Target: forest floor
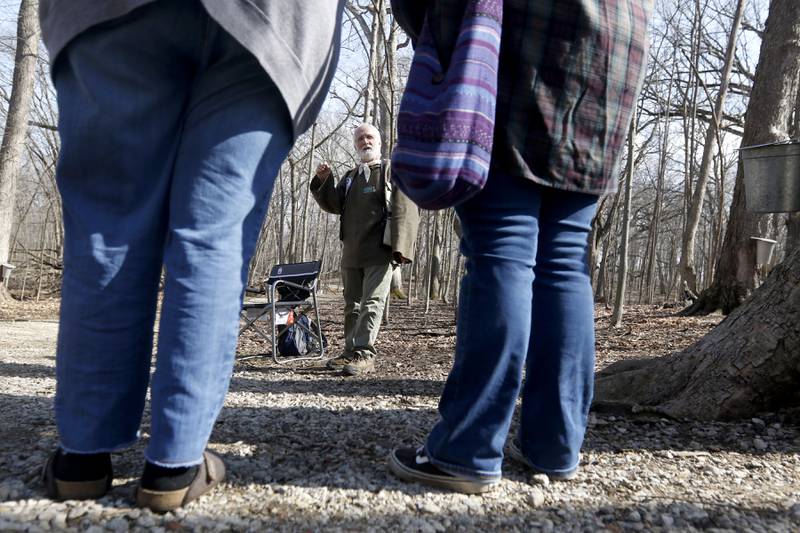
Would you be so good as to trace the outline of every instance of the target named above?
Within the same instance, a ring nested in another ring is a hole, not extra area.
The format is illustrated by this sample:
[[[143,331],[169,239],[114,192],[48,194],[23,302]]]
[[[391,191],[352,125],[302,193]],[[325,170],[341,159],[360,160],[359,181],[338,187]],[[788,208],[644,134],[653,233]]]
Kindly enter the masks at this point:
[[[437,418],[436,405],[452,360],[454,329],[453,307],[435,303],[427,316],[422,305],[392,304],[390,324],[380,333],[377,372],[356,379],[338,375],[317,364],[275,365],[269,357],[237,361],[229,395],[208,445],[225,459],[229,479],[213,493],[177,512],[159,515],[133,508],[131,499],[140,470],[149,417],[145,417],[142,443],[114,456],[115,480],[111,493],[97,502],[51,502],[45,499],[38,478],[39,467],[57,442],[52,412],[58,300],[36,303],[11,302],[0,309],[0,531],[20,530],[141,531],[449,531],[495,530],[512,531],[800,531],[800,426],[795,413],[764,413],[748,420],[712,423],[593,412],[578,476],[573,482],[550,483],[507,460],[503,480],[496,489],[482,496],[454,494],[399,482],[385,471],[386,456],[394,445],[418,445]],[[676,318],[673,310],[652,306],[628,306],[622,328],[608,329],[609,311],[599,306],[596,311],[598,369],[624,358],[662,356],[684,348],[712,328],[722,317]],[[334,354],[341,348],[341,302],[328,297],[323,304],[324,327]],[[263,354],[269,348],[253,334],[241,336],[238,351],[241,356]]]

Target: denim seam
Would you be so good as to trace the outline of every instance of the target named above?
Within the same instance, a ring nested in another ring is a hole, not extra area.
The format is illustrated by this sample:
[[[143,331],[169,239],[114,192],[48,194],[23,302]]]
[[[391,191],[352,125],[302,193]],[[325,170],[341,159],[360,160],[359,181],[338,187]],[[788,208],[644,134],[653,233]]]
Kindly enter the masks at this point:
[[[59,446],[65,453],[80,454],[84,455],[87,454],[110,453],[117,452],[131,447],[139,441],[139,437],[138,436],[132,440],[116,446],[110,447],[103,447],[91,450],[78,450],[64,446],[63,443],[59,442]]]
[[[528,465],[528,466],[537,471],[546,474],[552,474],[556,475],[563,474],[568,474],[576,470],[580,463],[580,456],[575,464],[571,468],[559,469],[551,469],[545,468],[538,466],[531,460],[522,451],[520,445],[520,452]]]
[[[564,469],[551,469],[543,468],[538,466],[528,459],[526,458],[528,462],[530,467],[535,470],[544,474],[554,474],[552,475],[568,474],[576,471],[580,463],[580,461],[570,468]]]
[[[158,461],[152,460],[145,452],[145,459],[150,463],[160,467],[169,468],[178,468],[195,466],[201,464],[203,461],[203,455],[198,460],[175,463],[169,463]]]

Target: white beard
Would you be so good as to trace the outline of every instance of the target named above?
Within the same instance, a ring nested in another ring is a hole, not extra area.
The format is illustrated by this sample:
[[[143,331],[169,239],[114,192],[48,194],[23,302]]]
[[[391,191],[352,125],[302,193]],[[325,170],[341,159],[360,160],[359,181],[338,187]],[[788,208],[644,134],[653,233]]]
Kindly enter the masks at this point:
[[[366,148],[360,151],[359,155],[363,163],[368,163],[378,159],[379,155],[377,150],[373,147],[374,148]]]

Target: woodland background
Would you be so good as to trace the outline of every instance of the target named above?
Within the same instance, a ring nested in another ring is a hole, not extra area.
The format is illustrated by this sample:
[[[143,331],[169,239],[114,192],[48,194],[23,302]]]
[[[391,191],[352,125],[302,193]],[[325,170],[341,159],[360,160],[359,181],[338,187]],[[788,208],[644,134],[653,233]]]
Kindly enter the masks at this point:
[[[792,0],[656,0],[651,23],[647,74],[618,173],[619,193],[603,197],[592,227],[590,262],[595,301],[614,309],[608,323],[621,325],[625,304],[661,304],[685,315],[740,311],[742,316],[732,316],[676,362],[669,360],[666,375],[681,377],[672,389],[653,398],[654,382],[638,380],[633,374],[653,376],[652,369],[628,365],[616,369],[621,381],[599,379],[599,391],[613,400],[662,407],[691,388],[691,381],[707,382],[741,407],[725,412],[722,401],[707,390],[695,406],[685,397],[673,413],[708,417],[742,415],[742,404],[753,402],[752,409],[795,400],[800,379],[798,319],[800,273],[800,217],[798,213],[754,213],[746,209],[738,148],[800,137],[800,2]],[[275,263],[323,259],[323,286],[337,290],[340,258],[336,217],[322,212],[308,193],[309,178],[319,162],[326,161],[341,172],[353,166],[352,128],[362,121],[374,122],[383,133],[384,156],[389,156],[394,139],[394,123],[412,53],[408,38],[394,22],[388,0],[348,0],[346,7],[340,68],[327,103],[316,124],[298,140],[280,170],[250,270],[250,284],[257,285]],[[0,2],[5,21],[0,39],[0,119],[6,120],[0,156],[0,263],[15,266],[0,289],[0,299],[37,300],[58,294],[62,267],[63,226],[54,176],[59,147],[55,99],[36,19],[38,0]],[[425,302],[425,313],[436,299],[454,307],[464,266],[454,228],[454,211],[422,212],[415,262],[397,271],[393,293],[398,300]],[[770,263],[756,264],[754,236],[778,241]],[[739,366],[731,367],[732,353],[745,358]],[[772,271],[772,282],[750,297]],[[625,385],[633,380],[638,384],[638,395]],[[759,378],[746,377],[746,366]],[[767,335],[762,343],[753,331]]]

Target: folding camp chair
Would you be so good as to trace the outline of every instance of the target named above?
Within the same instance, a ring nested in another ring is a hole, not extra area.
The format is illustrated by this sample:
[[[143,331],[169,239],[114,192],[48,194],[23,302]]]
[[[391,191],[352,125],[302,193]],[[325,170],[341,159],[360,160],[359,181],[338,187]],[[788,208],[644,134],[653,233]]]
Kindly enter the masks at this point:
[[[315,360],[324,358],[326,341],[322,331],[316,292],[322,261],[309,262],[275,265],[272,269],[263,289],[248,288],[248,292],[266,294],[265,298],[245,300],[241,312],[244,323],[238,334],[251,329],[271,344],[274,363],[281,364],[303,360]],[[309,355],[279,358],[278,341],[281,332],[277,331],[279,327],[286,328],[288,315],[296,316],[305,315],[309,320],[307,324],[295,318],[294,325],[308,334]],[[264,323],[268,324],[270,328],[269,334],[264,331]],[[308,316],[313,310],[313,317]]]

